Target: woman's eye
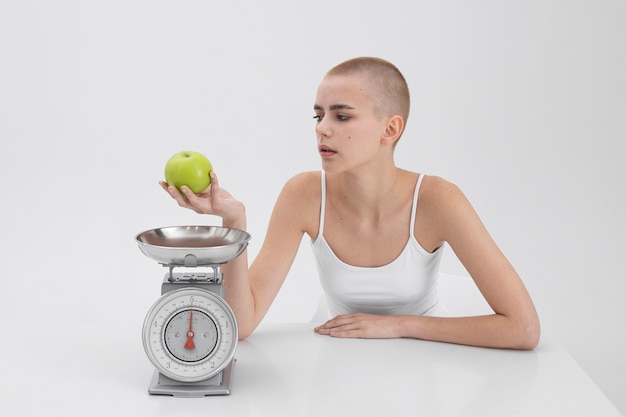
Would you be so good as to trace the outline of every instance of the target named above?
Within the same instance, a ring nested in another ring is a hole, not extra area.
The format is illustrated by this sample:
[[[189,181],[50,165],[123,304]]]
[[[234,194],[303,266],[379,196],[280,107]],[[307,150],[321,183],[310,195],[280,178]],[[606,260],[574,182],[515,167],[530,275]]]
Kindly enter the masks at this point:
[[[338,121],[346,121],[350,119],[350,116],[345,115],[341,114],[338,114],[335,116]],[[312,118],[315,119],[317,123],[320,123],[324,117],[324,115],[316,115]]]

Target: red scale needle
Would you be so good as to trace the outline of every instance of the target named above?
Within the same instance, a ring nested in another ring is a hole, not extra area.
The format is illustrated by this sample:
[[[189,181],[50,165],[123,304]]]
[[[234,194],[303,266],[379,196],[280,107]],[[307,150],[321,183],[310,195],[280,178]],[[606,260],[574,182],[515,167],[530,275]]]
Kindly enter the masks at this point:
[[[195,349],[195,345],[193,339],[194,335],[193,328],[193,313],[191,309],[189,311],[189,329],[187,333],[187,340],[184,346],[185,349]]]

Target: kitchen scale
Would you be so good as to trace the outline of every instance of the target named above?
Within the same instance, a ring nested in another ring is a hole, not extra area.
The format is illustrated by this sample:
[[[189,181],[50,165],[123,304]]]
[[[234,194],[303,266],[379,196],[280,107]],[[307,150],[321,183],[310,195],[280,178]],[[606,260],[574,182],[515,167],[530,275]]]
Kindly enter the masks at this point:
[[[142,336],[144,349],[149,359],[156,369],[148,388],[149,394],[182,397],[198,397],[230,394],[238,335],[236,317],[224,298],[222,266],[242,253],[246,248],[251,236],[242,230],[213,226],[174,226],[144,231],[135,237],[142,252],[168,269],[161,285],[161,296],[150,308],[144,321]]]

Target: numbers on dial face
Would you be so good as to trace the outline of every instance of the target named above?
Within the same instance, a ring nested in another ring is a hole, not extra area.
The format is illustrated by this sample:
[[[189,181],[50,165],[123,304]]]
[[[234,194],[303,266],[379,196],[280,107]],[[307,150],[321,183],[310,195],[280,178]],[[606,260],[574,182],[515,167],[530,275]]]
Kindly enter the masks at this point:
[[[233,358],[237,342],[237,327],[235,317],[227,303],[220,296],[200,288],[186,287],[164,294],[150,309],[144,322],[143,341],[145,351],[153,365],[163,374],[175,380],[186,382],[200,381],[209,378],[218,373],[230,363]]]

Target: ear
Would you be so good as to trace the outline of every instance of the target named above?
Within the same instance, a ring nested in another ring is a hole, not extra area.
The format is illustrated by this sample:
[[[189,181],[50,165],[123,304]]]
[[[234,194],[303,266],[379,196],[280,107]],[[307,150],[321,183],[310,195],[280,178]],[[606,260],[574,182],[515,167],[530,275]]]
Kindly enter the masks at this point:
[[[404,122],[403,118],[399,115],[393,115],[388,118],[386,127],[381,137],[381,143],[387,145],[391,145],[395,144],[400,137],[403,131],[404,127]]]

